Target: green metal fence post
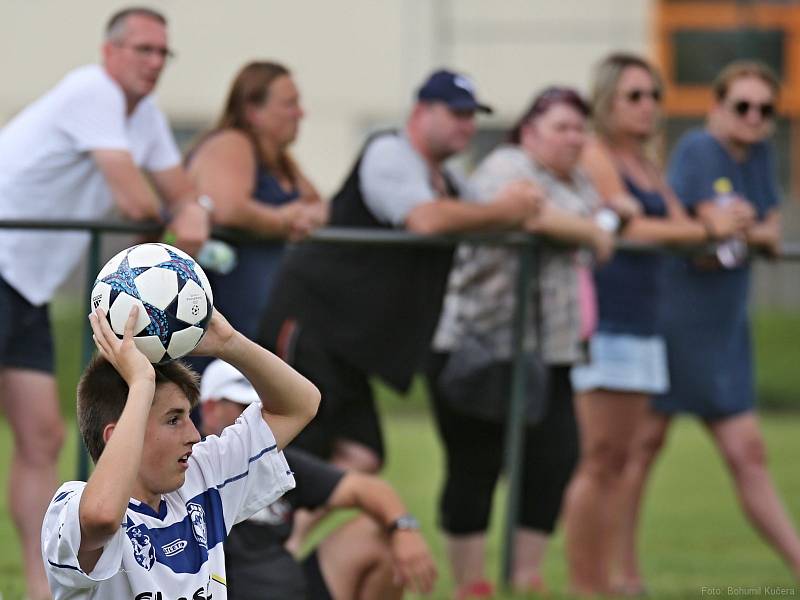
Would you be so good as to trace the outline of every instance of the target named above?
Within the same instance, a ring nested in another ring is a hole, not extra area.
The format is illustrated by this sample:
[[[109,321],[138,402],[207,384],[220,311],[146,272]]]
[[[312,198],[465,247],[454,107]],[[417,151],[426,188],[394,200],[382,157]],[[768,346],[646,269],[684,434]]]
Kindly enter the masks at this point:
[[[90,297],[95,278],[99,270],[100,244],[100,233],[96,230],[92,230],[87,265],[86,281],[81,312],[83,319],[83,365],[87,365],[94,351],[94,343],[92,339],[92,333],[86,316],[91,301]],[[87,481],[89,472],[89,463],[88,454],[82,439],[79,439],[78,451],[77,481]]]
[[[535,247],[532,243],[521,247],[519,251],[519,269],[517,277],[513,321],[512,355],[513,365],[508,415],[506,424],[505,471],[508,481],[508,488],[505,519],[503,527],[501,584],[504,591],[509,592],[514,559],[514,534],[519,512],[523,451],[525,432],[525,391],[526,379],[524,339],[525,335],[525,323],[527,322],[529,285],[538,278]]]

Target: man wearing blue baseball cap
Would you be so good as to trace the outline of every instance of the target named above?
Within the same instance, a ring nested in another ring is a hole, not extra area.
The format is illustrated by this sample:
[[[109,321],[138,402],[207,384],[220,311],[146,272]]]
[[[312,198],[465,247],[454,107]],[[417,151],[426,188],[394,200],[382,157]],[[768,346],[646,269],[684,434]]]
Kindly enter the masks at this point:
[[[267,311],[259,341],[277,352],[324,390],[320,414],[295,441],[299,447],[346,468],[374,472],[381,467],[384,453],[382,435],[369,380],[376,375],[398,390],[406,390],[426,356],[437,323],[453,255],[453,248],[428,246],[327,245],[310,243],[297,247],[286,258]],[[473,84],[466,76],[442,69],[431,74],[417,91],[416,100],[403,130],[378,133],[370,137],[340,191],[332,198],[330,225],[386,230],[403,229],[423,235],[520,227],[539,210],[540,194],[531,184],[514,182],[487,203],[459,202],[460,187],[443,163],[466,148],[476,132],[475,113],[492,111],[477,99]]]
[[[446,70],[439,70],[432,74],[419,90],[417,96],[418,100],[425,102],[441,102],[447,105],[450,109],[458,111],[476,111],[491,114],[494,110],[489,106],[481,103],[476,99],[474,84],[468,77]]]

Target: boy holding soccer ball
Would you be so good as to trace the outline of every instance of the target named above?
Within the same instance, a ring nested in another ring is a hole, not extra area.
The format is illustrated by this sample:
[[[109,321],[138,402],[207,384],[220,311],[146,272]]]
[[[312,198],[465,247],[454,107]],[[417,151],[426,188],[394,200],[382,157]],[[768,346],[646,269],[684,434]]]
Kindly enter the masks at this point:
[[[246,408],[240,419],[220,436],[211,436],[202,442],[188,415],[199,394],[195,373],[177,361],[153,366],[132,342],[138,309],[132,308],[122,340],[115,335],[101,309],[89,316],[99,354],[87,367],[78,386],[78,416],[80,431],[96,466],[88,482],[67,482],[59,488],[47,511],[42,530],[42,551],[53,598],[211,599],[226,599],[225,566],[222,542],[233,525],[265,507],[294,486],[294,480],[281,451],[315,414],[320,396],[315,386],[279,359],[239,333],[215,310],[206,334],[194,353],[218,357],[236,366],[250,380],[263,401]]]

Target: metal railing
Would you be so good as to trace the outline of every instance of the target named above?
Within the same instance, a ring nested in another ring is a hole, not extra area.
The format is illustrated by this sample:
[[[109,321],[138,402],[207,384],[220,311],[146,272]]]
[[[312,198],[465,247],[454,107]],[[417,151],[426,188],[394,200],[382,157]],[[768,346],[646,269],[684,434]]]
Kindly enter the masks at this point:
[[[508,483],[505,520],[503,525],[502,564],[501,570],[503,587],[508,591],[513,560],[513,535],[519,512],[523,453],[526,421],[524,417],[526,376],[523,331],[527,318],[527,303],[524,299],[531,282],[537,282],[538,270],[535,249],[541,242],[535,235],[518,232],[490,234],[422,235],[404,231],[335,227],[326,227],[316,231],[306,240],[316,242],[340,244],[420,246],[454,246],[462,242],[504,245],[517,248],[520,256],[513,321],[512,360],[512,375],[506,431],[504,465]],[[103,233],[156,235],[162,231],[162,225],[155,223],[137,223],[122,221],[79,220],[71,221],[15,220],[0,221],[0,229],[20,229],[62,231],[87,231],[90,235],[86,285],[84,292],[84,306],[89,306],[89,297],[95,276],[100,268],[100,240]],[[618,240],[616,248],[641,252],[686,252],[692,249],[678,249],[658,245]],[[260,238],[227,229],[218,228],[214,230],[214,238],[232,240],[255,240]],[[800,261],[800,242],[787,242],[782,245],[781,260]],[[84,365],[88,362],[94,350],[90,327],[84,323],[83,355]],[[86,479],[89,467],[87,455],[81,444],[78,465],[78,479]]]

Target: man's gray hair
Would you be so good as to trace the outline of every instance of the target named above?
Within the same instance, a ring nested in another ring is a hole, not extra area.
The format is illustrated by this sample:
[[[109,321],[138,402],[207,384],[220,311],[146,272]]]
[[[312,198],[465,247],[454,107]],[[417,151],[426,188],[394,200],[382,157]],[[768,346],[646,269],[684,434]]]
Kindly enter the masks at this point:
[[[109,41],[121,41],[125,33],[127,18],[134,15],[143,16],[157,21],[166,26],[167,20],[164,15],[157,11],[146,7],[129,7],[121,10],[112,15],[107,24],[105,32],[105,38]]]

